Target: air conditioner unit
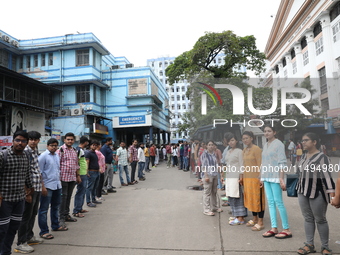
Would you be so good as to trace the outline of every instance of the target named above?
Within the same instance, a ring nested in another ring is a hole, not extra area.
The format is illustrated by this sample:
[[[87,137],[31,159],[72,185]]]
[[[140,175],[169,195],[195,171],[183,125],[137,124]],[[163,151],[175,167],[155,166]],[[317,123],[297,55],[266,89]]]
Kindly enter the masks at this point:
[[[9,42],[10,38],[9,40],[9,36],[5,35],[3,35],[2,38],[4,41]]]
[[[83,109],[81,108],[74,108],[76,109],[71,109],[71,114],[72,116],[76,116],[83,115]]]
[[[18,47],[18,41],[12,40],[11,43],[13,46]]]
[[[119,65],[113,65],[112,64],[111,69],[119,69]]]
[[[131,68],[135,66],[132,64],[126,64],[125,67],[127,68]]]
[[[59,117],[64,116],[70,116],[71,112],[70,109],[61,109],[63,110],[58,110],[58,115]]]

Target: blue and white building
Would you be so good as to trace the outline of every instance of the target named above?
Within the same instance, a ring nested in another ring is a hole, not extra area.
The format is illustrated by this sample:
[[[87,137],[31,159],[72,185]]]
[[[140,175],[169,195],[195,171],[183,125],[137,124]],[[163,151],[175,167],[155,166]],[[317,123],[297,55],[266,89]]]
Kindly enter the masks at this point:
[[[87,135],[91,138],[101,139],[108,135],[117,141],[125,141],[129,144],[135,137],[141,141],[158,143],[165,142],[170,138],[168,96],[164,87],[150,67],[135,67],[124,57],[114,57],[93,33],[75,34],[69,34],[61,36],[24,40],[19,40],[0,30],[1,65],[18,73],[39,81],[61,92],[53,94],[53,112],[44,118],[50,123],[48,128],[62,135],[72,131],[76,136]],[[3,92],[2,99],[6,100],[5,92]]]

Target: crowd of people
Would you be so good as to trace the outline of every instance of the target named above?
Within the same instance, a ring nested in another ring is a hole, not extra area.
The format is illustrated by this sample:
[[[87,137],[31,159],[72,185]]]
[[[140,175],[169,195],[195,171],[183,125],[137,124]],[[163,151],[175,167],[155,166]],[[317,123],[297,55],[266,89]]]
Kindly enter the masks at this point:
[[[276,137],[275,127],[265,126],[264,135],[267,141],[262,150],[256,145],[253,133],[248,131],[243,133],[240,142],[236,135],[228,132],[224,136],[223,143],[225,147],[224,151],[219,150],[214,141],[205,142],[194,138],[192,142],[181,141],[177,144],[168,144],[160,146],[145,144],[134,139],[129,147],[122,141],[117,148],[113,144],[112,138],[108,137],[103,144],[95,140],[90,141],[86,136],[81,137],[79,146],[74,147],[75,137],[73,133],[66,133],[62,146],[55,138],[48,139],[46,152],[39,154],[38,147],[41,136],[37,131],[17,131],[13,136],[13,146],[0,152],[0,255],[10,254],[15,235],[18,234],[17,243],[14,251],[20,253],[29,253],[34,251],[33,244],[40,244],[46,239],[54,239],[52,231],[68,231],[68,222],[76,222],[78,218],[83,218],[88,211],[85,206],[96,207],[104,201],[103,195],[116,192],[113,182],[114,173],[118,172],[121,186],[137,185],[139,181],[146,181],[145,174],[158,166],[160,160],[164,160],[168,168],[173,167],[186,172],[191,169],[201,184],[203,191],[203,213],[208,216],[212,216],[223,211],[218,202],[218,189],[224,189],[228,201],[222,205],[230,205],[232,217],[228,219],[231,226],[246,225],[253,231],[265,230],[264,219],[266,205],[268,206],[271,228],[261,235],[265,238],[274,237],[278,239],[292,238],[287,212],[282,197],[282,191],[286,190],[285,178],[283,169],[287,166],[287,155],[284,144]],[[306,243],[296,251],[299,255],[315,252],[314,237],[316,226],[320,237],[322,254],[333,254],[328,244],[329,230],[325,212],[329,203],[340,209],[340,177],[335,185],[331,175],[329,158],[325,154],[315,133],[306,133],[298,146],[294,146],[295,152],[299,149],[303,151],[298,159],[297,169],[299,176],[297,184],[298,200],[304,220]],[[32,231],[38,215],[39,237]],[[278,231],[277,210],[281,219],[282,231]],[[71,197],[75,188],[73,212],[70,211]],[[48,210],[50,210],[51,226],[48,226]],[[246,221],[249,210],[253,216],[251,220]]]

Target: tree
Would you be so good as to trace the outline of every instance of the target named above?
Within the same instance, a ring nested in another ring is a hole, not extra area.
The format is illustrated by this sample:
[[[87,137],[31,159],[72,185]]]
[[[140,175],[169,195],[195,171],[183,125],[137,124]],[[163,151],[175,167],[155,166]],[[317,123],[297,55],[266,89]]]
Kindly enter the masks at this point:
[[[181,80],[185,80],[189,81],[191,85],[188,90],[187,95],[194,109],[183,116],[184,123],[178,127],[181,132],[190,128],[192,132],[200,126],[205,125],[212,124],[213,119],[228,118],[232,118],[236,120],[232,113],[232,95],[227,89],[216,89],[223,99],[223,105],[214,105],[212,101],[208,99],[208,109],[213,109],[213,111],[209,110],[206,115],[201,115],[201,94],[200,90],[196,89],[199,85],[195,82],[204,80],[209,85],[226,82],[237,85],[243,92],[247,91],[248,84],[244,82],[246,74],[238,71],[241,66],[253,71],[258,74],[264,71],[265,63],[265,55],[257,49],[255,37],[251,35],[243,37],[238,36],[229,30],[220,33],[206,32],[204,36],[200,37],[192,49],[183,53],[175,59],[173,64],[169,65],[166,70],[166,74],[171,85]],[[216,59],[220,54],[223,56],[224,64],[219,66]],[[241,118],[241,115],[236,118]]]

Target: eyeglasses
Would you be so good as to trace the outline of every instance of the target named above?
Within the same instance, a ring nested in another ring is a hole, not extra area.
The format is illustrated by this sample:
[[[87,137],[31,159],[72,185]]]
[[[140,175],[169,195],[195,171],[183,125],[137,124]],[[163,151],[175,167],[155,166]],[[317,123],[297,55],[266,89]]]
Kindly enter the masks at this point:
[[[13,140],[17,143],[21,143],[19,142],[23,143],[27,143],[27,140],[15,139]]]
[[[54,147],[58,147],[58,145],[49,145],[47,146]]]
[[[304,139],[300,142],[304,143],[312,139]]]

